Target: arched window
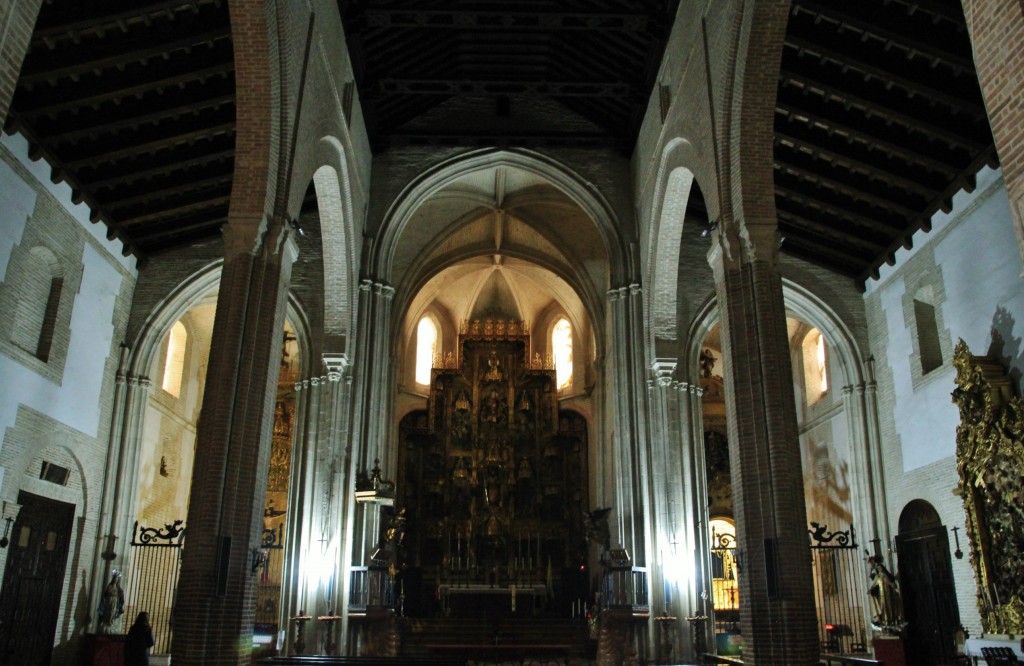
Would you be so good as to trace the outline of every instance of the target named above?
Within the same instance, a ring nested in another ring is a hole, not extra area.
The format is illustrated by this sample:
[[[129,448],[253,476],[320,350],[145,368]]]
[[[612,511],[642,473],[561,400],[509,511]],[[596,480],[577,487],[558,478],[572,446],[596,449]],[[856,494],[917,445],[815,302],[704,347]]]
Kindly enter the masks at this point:
[[[560,318],[553,327],[551,337],[551,347],[556,373],[556,380],[559,391],[572,385],[573,362],[572,345],[572,326],[566,318]]]
[[[423,317],[418,324],[417,329],[415,372],[415,380],[417,384],[424,385],[430,384],[432,366],[438,340],[438,334],[437,327],[429,317]]]
[[[48,361],[53,341],[63,284],[59,262],[56,257],[49,249],[37,246],[31,249],[24,270],[24,279],[20,297],[16,309],[12,340],[15,344],[43,361]]]
[[[168,338],[162,384],[163,390],[176,398],[180,397],[180,392],[184,369],[185,354],[188,336],[184,325],[179,321],[172,326]]]
[[[736,539],[735,526],[731,520],[724,518],[716,518],[709,521],[711,544],[711,553],[713,600],[713,606],[716,611],[739,609],[738,571],[736,564]]]
[[[817,328],[812,328],[805,337],[802,346],[802,350],[805,384],[808,404],[812,404],[818,401],[828,390],[827,354],[824,336]]]

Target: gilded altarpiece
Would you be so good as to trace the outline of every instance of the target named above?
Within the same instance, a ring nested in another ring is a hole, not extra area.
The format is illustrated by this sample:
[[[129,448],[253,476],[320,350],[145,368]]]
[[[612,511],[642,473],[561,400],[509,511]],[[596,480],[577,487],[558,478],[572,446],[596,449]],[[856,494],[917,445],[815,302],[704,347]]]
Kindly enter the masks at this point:
[[[964,504],[971,559],[978,585],[978,602],[984,631],[988,634],[1024,634],[1024,485],[1022,462],[1024,458],[1024,400],[1013,396],[1011,382],[1001,364],[990,356],[972,356],[966,344],[961,340],[955,350],[954,363],[957,373],[953,400],[959,407],[961,422],[957,430],[958,491]]]
[[[402,441],[397,505],[407,508],[407,529],[400,557],[409,582],[419,589],[406,589],[413,614],[420,605],[411,594],[426,598],[438,596],[438,590],[478,587],[511,588],[545,597],[585,595],[585,574],[578,575],[586,556],[582,519],[587,497],[587,429],[585,420],[573,411],[559,411],[555,372],[550,361],[531,354],[526,324],[517,322],[486,325],[482,322],[464,326],[459,339],[458,363],[451,358],[433,370],[427,413],[417,412],[404,418],[400,427]]]

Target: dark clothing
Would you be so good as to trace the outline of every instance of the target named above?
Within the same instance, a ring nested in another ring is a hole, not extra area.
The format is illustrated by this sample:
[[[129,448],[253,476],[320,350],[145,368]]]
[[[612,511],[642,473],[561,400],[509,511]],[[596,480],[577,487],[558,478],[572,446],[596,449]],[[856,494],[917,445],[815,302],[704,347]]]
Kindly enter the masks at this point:
[[[149,666],[148,649],[154,645],[154,639],[151,629],[148,625],[137,622],[132,625],[127,635],[127,641],[125,649],[125,666]]]

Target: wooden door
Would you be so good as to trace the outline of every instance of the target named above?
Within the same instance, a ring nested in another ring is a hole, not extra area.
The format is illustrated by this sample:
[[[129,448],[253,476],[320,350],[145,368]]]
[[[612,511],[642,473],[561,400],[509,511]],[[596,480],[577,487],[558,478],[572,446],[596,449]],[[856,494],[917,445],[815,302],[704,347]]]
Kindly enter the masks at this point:
[[[0,599],[0,663],[28,666],[47,666],[50,661],[64,581],[66,563],[72,531],[74,506],[21,491],[18,500],[22,508],[12,528]]]
[[[905,617],[907,621],[907,666],[934,666],[952,657],[955,632],[960,623],[950,560],[947,529],[943,526],[911,531],[895,537],[899,558],[899,576]]]

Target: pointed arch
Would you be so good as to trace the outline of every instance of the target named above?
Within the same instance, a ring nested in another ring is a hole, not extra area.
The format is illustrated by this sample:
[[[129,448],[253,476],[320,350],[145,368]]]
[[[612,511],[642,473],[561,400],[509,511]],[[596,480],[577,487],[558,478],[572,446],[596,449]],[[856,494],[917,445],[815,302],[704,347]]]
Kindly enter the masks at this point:
[[[316,143],[316,169],[312,177],[319,209],[323,251],[324,291],[324,316],[325,347],[342,347],[331,351],[343,351],[344,339],[351,335],[355,325],[358,256],[355,241],[359,236],[356,229],[352,186],[347,153],[342,142],[334,136],[324,136]]]

